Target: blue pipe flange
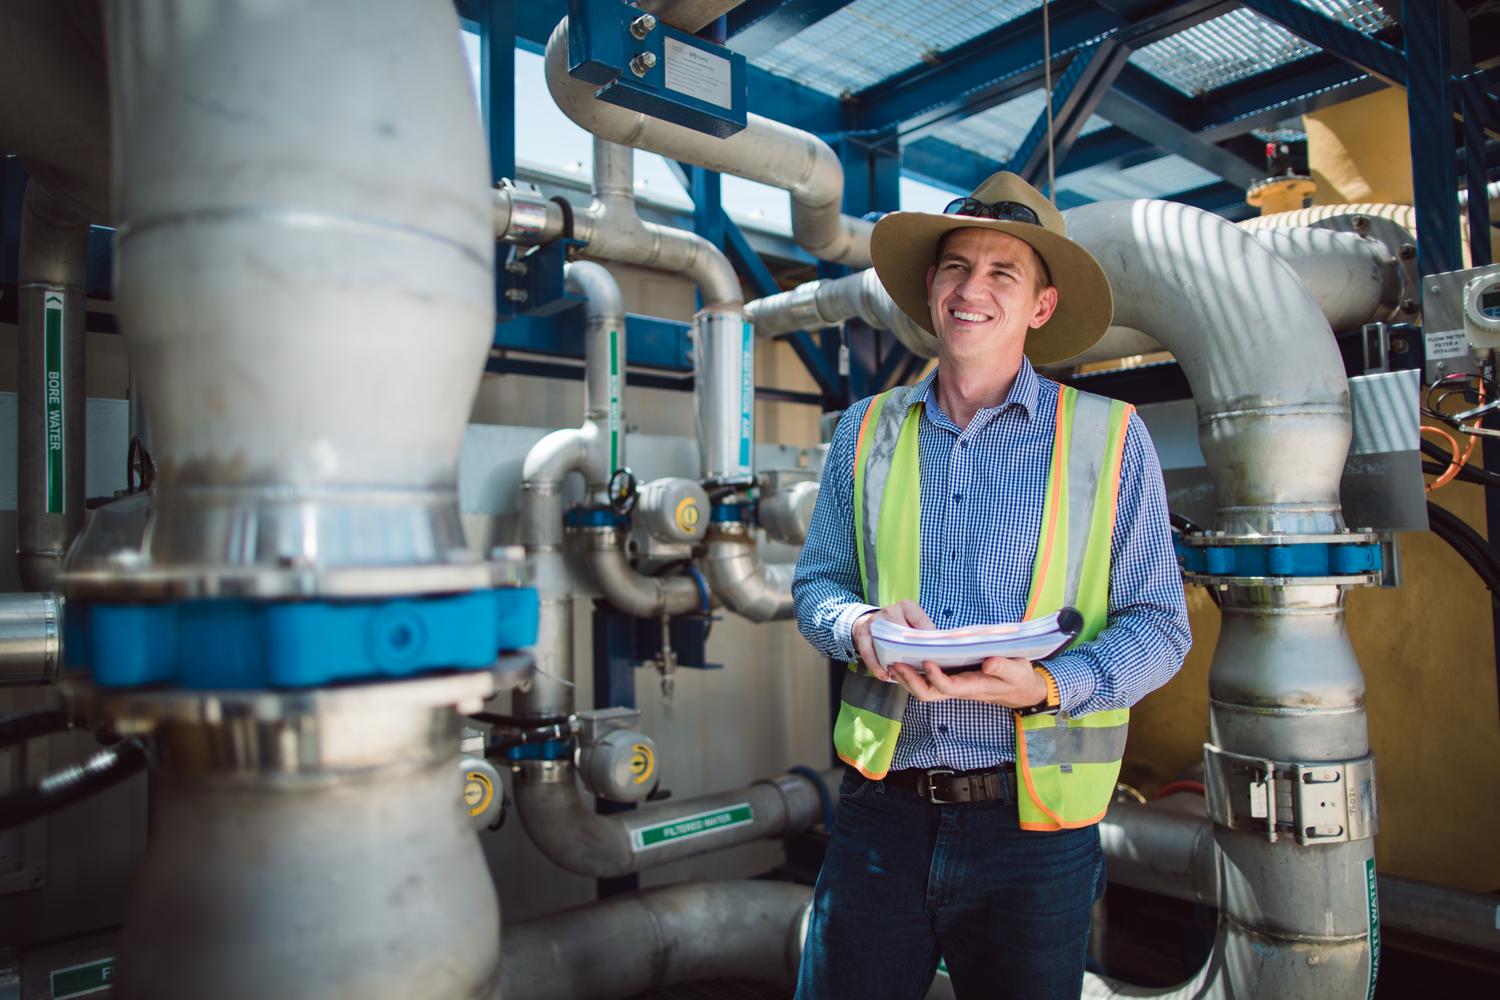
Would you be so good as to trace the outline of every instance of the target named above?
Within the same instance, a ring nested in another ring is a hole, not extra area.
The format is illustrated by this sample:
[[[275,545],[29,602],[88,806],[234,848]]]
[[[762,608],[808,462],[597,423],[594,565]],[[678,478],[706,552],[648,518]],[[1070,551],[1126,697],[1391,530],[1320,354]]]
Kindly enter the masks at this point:
[[[525,744],[508,748],[503,751],[505,759],[513,762],[524,760],[541,760],[554,761],[571,759],[573,750],[572,741],[554,740]]]
[[[1188,582],[1210,585],[1318,585],[1379,586],[1384,570],[1384,555],[1380,536],[1367,532],[1320,535],[1256,535],[1234,536],[1213,532],[1173,537],[1179,563]]]
[[[535,644],[539,601],[535,588],[509,587],[463,593],[390,600],[320,600],[298,601],[199,600],[153,603],[68,602],[65,612],[65,656],[68,667],[89,671],[98,686],[114,688],[164,684],[194,689],[306,688],[344,681],[402,678],[438,669],[480,670],[492,668],[501,652]]]
[[[752,504],[736,503],[717,503],[712,506],[710,518],[711,523],[738,523],[752,520],[754,508]]]

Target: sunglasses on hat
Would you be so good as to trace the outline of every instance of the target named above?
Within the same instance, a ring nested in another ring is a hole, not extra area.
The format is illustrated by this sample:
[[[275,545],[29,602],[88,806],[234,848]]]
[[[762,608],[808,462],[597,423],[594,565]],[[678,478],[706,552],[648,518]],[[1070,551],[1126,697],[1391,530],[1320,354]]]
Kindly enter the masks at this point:
[[[952,201],[943,210],[944,215],[956,215],[1041,225],[1040,220],[1036,212],[1027,206],[1013,201],[1002,201],[989,203],[970,197],[962,197]]]

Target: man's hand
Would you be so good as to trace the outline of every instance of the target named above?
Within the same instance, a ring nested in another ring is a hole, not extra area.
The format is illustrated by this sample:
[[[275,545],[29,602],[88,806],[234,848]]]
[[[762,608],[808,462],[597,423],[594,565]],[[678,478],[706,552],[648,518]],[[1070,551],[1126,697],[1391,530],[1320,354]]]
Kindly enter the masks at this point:
[[[906,627],[931,630],[937,627],[916,601],[904,600],[883,608],[877,612],[864,614],[854,622],[851,631],[853,643],[861,661],[874,676],[882,680],[891,681],[896,679],[879,662],[870,632],[871,622],[878,615]]]
[[[924,671],[919,671],[908,664],[893,664],[894,677],[916,699],[929,702],[954,698],[984,702],[1011,708],[1026,708],[1040,704],[1049,695],[1046,683],[1028,659],[992,657],[984,660],[980,670],[948,675],[934,663],[923,663]]]

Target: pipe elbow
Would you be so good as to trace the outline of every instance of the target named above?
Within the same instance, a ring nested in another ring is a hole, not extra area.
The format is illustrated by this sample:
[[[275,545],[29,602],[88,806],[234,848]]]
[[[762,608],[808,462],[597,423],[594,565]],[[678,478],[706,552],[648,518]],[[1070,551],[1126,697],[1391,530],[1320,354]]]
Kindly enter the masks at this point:
[[[791,586],[793,567],[788,564],[766,564],[761,561],[755,541],[744,528],[726,529],[721,526],[711,530],[703,567],[710,589],[730,610],[753,622],[760,623],[791,618],[793,613]]]
[[[630,566],[624,552],[620,532],[615,529],[591,532],[587,537],[586,559],[595,582],[603,596],[618,609],[633,616],[648,618],[686,613],[700,609],[702,600],[696,584],[690,578],[682,576],[651,577],[640,574]]]
[[[568,871],[593,878],[616,878],[634,871],[633,852],[628,833],[618,821],[595,813],[585,802],[575,780],[573,766],[554,762],[527,762],[513,783],[516,809],[529,838],[549,860]],[[549,769],[540,781],[532,771],[532,764],[547,764]]]
[[[588,450],[584,432],[579,428],[564,428],[549,433],[529,450],[523,464],[523,488],[544,492],[558,490],[567,473],[584,468]]]

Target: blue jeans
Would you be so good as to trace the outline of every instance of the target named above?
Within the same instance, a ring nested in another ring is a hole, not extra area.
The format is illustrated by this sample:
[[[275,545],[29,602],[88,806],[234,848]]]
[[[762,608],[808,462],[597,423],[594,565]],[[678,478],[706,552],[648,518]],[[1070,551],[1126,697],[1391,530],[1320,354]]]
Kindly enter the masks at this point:
[[[920,1000],[925,994],[942,958],[959,999],[1077,1000],[1081,992],[1096,886],[1102,886],[1102,859],[1097,826],[1054,832],[1021,831],[1016,806],[993,802],[934,806],[914,793],[867,780],[850,770],[842,783],[832,838],[818,879],[796,993],[797,1000]]]

